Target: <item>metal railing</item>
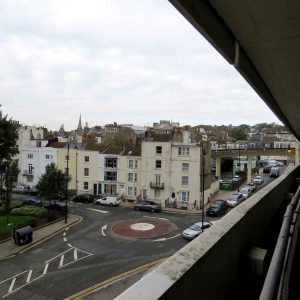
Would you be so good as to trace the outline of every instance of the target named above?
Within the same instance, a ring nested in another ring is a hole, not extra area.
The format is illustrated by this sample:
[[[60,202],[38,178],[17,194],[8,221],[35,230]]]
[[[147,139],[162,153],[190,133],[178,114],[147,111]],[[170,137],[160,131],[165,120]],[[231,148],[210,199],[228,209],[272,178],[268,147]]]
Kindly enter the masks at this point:
[[[293,238],[298,236],[300,225],[300,219],[298,216],[300,205],[299,199],[300,195],[300,185],[287,208],[283,218],[283,222],[269,268],[265,280],[260,296],[259,300],[289,299],[288,298],[289,291],[288,290],[291,266],[294,255],[295,244],[298,241]]]

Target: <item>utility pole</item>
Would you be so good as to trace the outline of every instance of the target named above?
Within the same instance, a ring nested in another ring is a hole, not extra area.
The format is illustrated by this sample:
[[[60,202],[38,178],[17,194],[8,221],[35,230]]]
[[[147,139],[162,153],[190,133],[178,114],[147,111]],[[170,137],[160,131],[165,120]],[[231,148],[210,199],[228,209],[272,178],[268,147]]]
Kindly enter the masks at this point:
[[[206,154],[203,141],[201,143],[201,150],[200,148],[201,154],[201,188],[201,195],[202,205],[201,203],[202,209],[202,216],[201,214],[202,220],[202,231],[203,233],[204,217],[204,192],[205,186],[204,188],[205,179],[204,181],[205,163],[205,158]]]
[[[66,180],[65,197],[65,223],[67,223],[68,213],[68,187],[69,171],[69,144],[68,142],[67,151],[67,161],[66,176]]]

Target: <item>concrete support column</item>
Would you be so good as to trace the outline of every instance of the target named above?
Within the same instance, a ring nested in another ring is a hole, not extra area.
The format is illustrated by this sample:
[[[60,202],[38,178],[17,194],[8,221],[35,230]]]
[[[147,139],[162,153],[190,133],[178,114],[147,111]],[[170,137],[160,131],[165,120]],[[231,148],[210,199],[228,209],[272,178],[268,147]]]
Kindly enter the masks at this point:
[[[216,160],[216,176],[220,177],[221,175],[221,157],[217,157]]]
[[[300,152],[299,150],[300,146],[299,142],[295,142],[295,163],[296,165],[300,163]]]
[[[247,184],[251,182],[252,180],[252,157],[249,157],[248,155],[247,160]]]

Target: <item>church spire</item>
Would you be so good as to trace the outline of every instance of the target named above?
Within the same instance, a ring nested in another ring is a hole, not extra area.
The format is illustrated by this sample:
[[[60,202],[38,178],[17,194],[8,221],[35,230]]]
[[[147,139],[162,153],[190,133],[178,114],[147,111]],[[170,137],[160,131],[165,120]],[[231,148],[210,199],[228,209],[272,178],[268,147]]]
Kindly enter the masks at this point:
[[[78,126],[77,129],[77,131],[81,131],[82,129],[81,119],[81,115],[80,114]]]

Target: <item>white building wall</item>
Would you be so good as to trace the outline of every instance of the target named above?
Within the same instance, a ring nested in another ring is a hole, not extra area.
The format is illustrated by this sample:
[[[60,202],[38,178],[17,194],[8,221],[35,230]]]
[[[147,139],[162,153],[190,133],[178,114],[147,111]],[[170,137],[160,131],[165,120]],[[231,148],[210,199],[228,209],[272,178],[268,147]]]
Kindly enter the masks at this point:
[[[77,172],[78,190],[78,194],[85,193],[93,194],[98,195],[98,184],[100,183],[99,164],[99,151],[80,150],[78,151]]]
[[[125,196],[126,200],[132,201],[136,200],[140,198],[141,190],[140,188],[141,184],[141,156],[120,155],[119,160],[118,177],[119,193],[121,196]]]
[[[146,197],[154,200],[161,203],[162,206],[165,206],[165,202],[169,197],[170,192],[171,164],[171,142],[153,142],[145,141],[142,142],[141,167],[141,194],[142,198]],[[151,184],[155,186],[159,182],[163,184],[163,188],[157,188],[151,187]],[[161,147],[162,150],[161,153],[156,153],[156,147]],[[156,161],[161,161],[161,168],[157,168]],[[158,179],[160,175],[160,182]]]
[[[185,144],[173,143],[172,148],[172,157],[171,188],[170,192],[175,193],[177,207],[191,209],[195,208],[195,203],[197,208],[201,207],[200,206],[200,147],[195,144]],[[187,191],[189,194],[189,198],[187,203],[183,197],[183,196]],[[187,152],[182,151],[180,156],[179,148],[189,149],[187,155]],[[181,177],[186,177],[189,179],[186,185],[186,181]],[[186,170],[187,165],[188,169]],[[171,201],[174,199],[170,199]]]

